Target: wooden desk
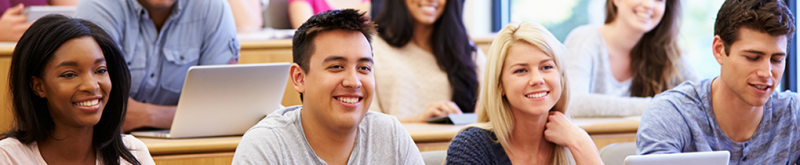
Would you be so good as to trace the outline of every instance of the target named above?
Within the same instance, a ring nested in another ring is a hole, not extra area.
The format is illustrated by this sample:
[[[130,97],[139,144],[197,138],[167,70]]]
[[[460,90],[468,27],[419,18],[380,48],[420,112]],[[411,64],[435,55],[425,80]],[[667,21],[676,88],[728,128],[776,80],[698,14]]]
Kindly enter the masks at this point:
[[[241,139],[240,135],[230,137],[220,137],[188,139],[171,139],[139,138],[146,144],[157,164],[230,164],[235,149]],[[638,129],[639,121],[635,118],[580,118],[572,120],[574,123],[588,132],[599,149],[611,143],[624,142],[631,142],[635,141],[635,133]],[[451,140],[466,125],[453,125],[421,124],[403,124],[406,129],[414,140],[420,151],[446,150]]]

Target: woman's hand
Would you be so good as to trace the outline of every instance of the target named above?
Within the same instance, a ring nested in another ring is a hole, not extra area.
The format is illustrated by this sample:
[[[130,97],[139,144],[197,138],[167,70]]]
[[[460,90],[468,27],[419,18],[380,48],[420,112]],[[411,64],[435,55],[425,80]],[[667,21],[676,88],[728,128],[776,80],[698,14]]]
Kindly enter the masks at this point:
[[[576,145],[582,141],[587,141],[591,142],[591,139],[587,133],[582,129],[572,124],[563,113],[555,111],[551,111],[546,124],[544,133],[546,140],[562,146],[568,147],[572,147]]]
[[[593,141],[587,132],[571,123],[563,113],[555,111],[551,111],[545,128],[544,135],[547,141],[549,141],[561,146],[567,147],[572,154],[577,164],[581,165],[584,164],[603,164],[602,160],[600,159],[598,151]]]
[[[410,117],[401,121],[408,122],[425,122],[429,119],[435,117],[440,117],[445,116],[449,114],[460,114],[462,113],[460,109],[454,102],[450,101],[437,101],[431,103],[424,111],[416,116]]]

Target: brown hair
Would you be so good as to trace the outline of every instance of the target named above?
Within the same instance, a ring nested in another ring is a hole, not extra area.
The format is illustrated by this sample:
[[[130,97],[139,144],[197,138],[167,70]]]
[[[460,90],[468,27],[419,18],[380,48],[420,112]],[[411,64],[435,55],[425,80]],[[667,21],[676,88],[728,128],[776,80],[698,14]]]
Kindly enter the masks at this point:
[[[372,40],[372,36],[376,31],[374,22],[369,21],[369,18],[365,17],[365,13],[361,13],[357,10],[351,9],[344,9],[342,10],[332,10],[314,15],[311,17],[297,29],[292,40],[292,45],[293,63],[297,64],[302,68],[304,73],[308,73],[310,59],[315,50],[313,39],[320,33],[335,30],[345,30],[361,32],[370,44]],[[304,94],[300,93],[301,102]]]
[[[723,42],[726,54],[730,52],[730,45],[734,42],[738,40],[738,29],[744,27],[774,36],[786,35],[790,41],[795,31],[794,22],[794,18],[792,14],[783,2],[778,0],[726,0],[719,10],[715,24],[715,29],[714,34],[719,35]]]
[[[678,73],[676,69],[678,65],[683,65],[678,62],[681,55],[677,40],[679,32],[681,15],[681,9],[680,0],[667,0],[664,15],[658,25],[650,31],[645,33],[630,52],[631,60],[631,68],[633,77],[631,83],[631,96],[640,97],[651,97],[675,86],[672,82],[682,82],[683,78]],[[607,0],[606,7],[606,18],[605,23],[608,24],[614,21],[617,15],[617,7],[613,4],[613,0]]]

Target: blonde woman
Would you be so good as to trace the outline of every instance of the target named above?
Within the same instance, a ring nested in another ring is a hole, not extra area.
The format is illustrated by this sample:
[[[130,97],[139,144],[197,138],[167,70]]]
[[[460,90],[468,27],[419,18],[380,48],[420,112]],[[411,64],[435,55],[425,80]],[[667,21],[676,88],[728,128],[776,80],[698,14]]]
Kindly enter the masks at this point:
[[[562,56],[566,54],[566,49],[552,34],[539,24],[523,22],[510,24],[500,31],[496,39],[492,43],[478,102],[478,122],[461,131],[452,142],[448,150],[447,164],[602,164],[596,148],[586,132],[572,124],[564,115],[569,97]]]

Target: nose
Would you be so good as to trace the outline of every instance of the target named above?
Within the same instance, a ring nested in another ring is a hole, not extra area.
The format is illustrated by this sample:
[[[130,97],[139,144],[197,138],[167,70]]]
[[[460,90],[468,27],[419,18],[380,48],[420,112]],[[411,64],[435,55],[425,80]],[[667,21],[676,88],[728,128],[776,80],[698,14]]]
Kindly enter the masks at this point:
[[[344,79],[342,83],[343,86],[347,88],[353,88],[357,89],[361,87],[362,85],[361,81],[356,69],[354,69],[352,70],[347,72]]]
[[[530,86],[536,86],[544,84],[544,80],[542,74],[540,72],[536,71],[532,71],[530,77],[529,82],[528,82]]]
[[[758,68],[756,71],[756,75],[760,78],[769,78],[773,77],[773,76],[772,72],[773,68],[771,61],[772,60],[761,60],[763,61],[759,63]]]
[[[82,76],[84,77],[82,83],[80,84],[79,89],[80,91],[84,91],[90,93],[96,93],[99,88],[99,82],[100,82],[94,74],[85,74],[88,76]]]
[[[646,8],[644,9],[650,10],[654,8],[655,0],[643,0],[642,2],[642,6]]]

